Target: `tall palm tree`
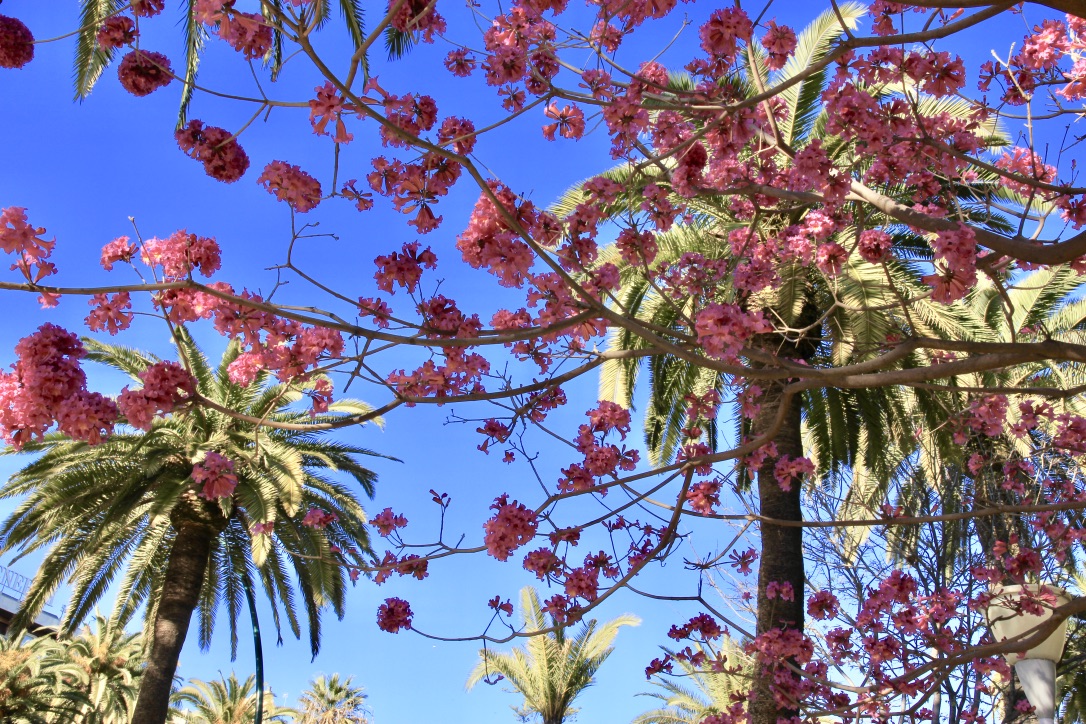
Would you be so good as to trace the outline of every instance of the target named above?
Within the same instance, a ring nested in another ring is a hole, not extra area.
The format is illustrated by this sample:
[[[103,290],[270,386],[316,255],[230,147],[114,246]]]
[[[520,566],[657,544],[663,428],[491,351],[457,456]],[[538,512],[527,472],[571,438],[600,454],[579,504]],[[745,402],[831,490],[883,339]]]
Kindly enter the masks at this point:
[[[370,724],[370,711],[366,702],[367,696],[362,687],[353,684],[353,675],[342,679],[338,673],[327,677],[323,675],[318,676],[311,682],[310,686],[299,698],[300,707],[298,724]]]
[[[73,724],[127,724],[131,718],[131,711],[134,707],[144,666],[143,656],[144,642],[142,634],[125,631],[124,623],[96,613],[93,627],[84,626],[77,636],[65,643],[65,657],[81,671],[79,685],[87,699],[85,707],[73,720]]]
[[[78,679],[80,672],[64,655],[63,646],[51,638],[46,637],[31,639],[16,633],[0,637],[0,721],[12,724],[46,724],[58,721],[68,721],[86,706],[87,700],[80,690],[69,685],[71,681]]]
[[[782,331],[755,336],[750,346],[773,356],[818,368],[865,362],[885,351],[892,335],[996,341],[983,316],[963,301],[949,306],[931,301],[921,275],[933,256],[926,241],[882,215],[864,208],[864,228],[885,228],[891,235],[897,252],[885,264],[868,263],[852,252],[833,275],[796,261],[776,264],[777,285],[752,294],[740,294],[729,284],[720,285],[715,300],[763,311]],[[779,424],[772,439],[780,456],[812,458],[818,476],[853,486],[848,503],[859,507],[884,494],[900,463],[916,453],[916,420],[937,431],[952,407],[938,391],[883,388],[864,390],[815,389],[793,397],[784,409],[783,382],[758,380],[760,411],[750,420],[740,420],[736,438],[759,438]],[[719,433],[716,420],[686,420],[684,396],[720,388],[729,381],[723,374],[669,354],[609,361],[601,372],[601,397],[632,406],[640,372],[648,369],[650,393],[645,416],[646,443],[653,463],[671,462],[687,429],[700,426],[714,449]],[[726,235],[736,228],[749,228],[770,236],[800,222],[819,206],[799,200],[782,212],[762,211],[753,222],[734,217],[725,198],[682,199],[694,211],[692,220],[656,237],[659,252],[653,267],[675,263],[686,253],[694,251],[734,269],[744,260],[733,255]],[[804,627],[804,597],[797,594],[792,602],[770,601],[765,593],[769,582],[788,582],[797,593],[805,589],[801,527],[762,524],[757,631]],[[842,33],[841,22],[854,26],[867,9],[849,2],[823,14],[800,34],[795,54],[782,70],[770,74],[758,43],[752,43],[745,69],[727,82],[738,97],[757,95],[759,88],[787,82],[827,55]],[[829,77],[823,68],[780,94],[787,110],[776,131],[784,145],[797,152],[818,141],[834,161],[851,159],[852,146],[826,134],[827,116],[820,99]],[[693,299],[673,299],[659,293],[640,268],[624,263],[614,246],[601,252],[599,263],[615,263],[624,282],[614,302],[626,315],[681,336],[689,333]],[[738,485],[756,489],[761,516],[798,522],[802,517],[802,487],[783,490],[776,480],[773,459],[767,459],[757,471],[740,470]],[[669,188],[667,163],[640,168],[622,167],[606,173],[628,189],[607,211],[615,217],[636,218],[646,184]],[[984,197],[1008,193],[993,178],[983,177],[971,187],[948,182],[971,220],[1007,229],[1006,219],[988,212]],[[876,97],[901,92],[922,116],[944,112],[965,118],[971,110],[967,103],[953,98],[933,99],[901,86],[869,89]],[[759,724],[796,713],[777,709],[766,677],[756,677],[752,715]],[[643,349],[652,343],[621,327],[612,334],[608,346],[615,350]],[[577,186],[551,209],[566,215],[588,197]],[[829,240],[854,249],[858,228],[845,228]],[[914,353],[897,363],[904,368],[931,364],[927,353]],[[949,434],[933,439],[947,459],[955,454]],[[990,146],[1006,143],[993,123],[983,128]],[[693,89],[691,79],[675,73],[671,81],[675,92]],[[894,198],[914,194],[915,188],[893,187],[879,190]],[[852,167],[861,177],[866,168]]]
[[[730,637],[724,637],[717,653],[724,655],[726,669],[718,672],[697,667],[684,659],[674,659],[682,669],[681,675],[653,683],[663,691],[647,692],[641,695],[655,698],[665,703],[663,707],[645,712],[634,719],[632,724],[699,724],[707,717],[726,712],[733,704],[744,699],[750,687],[750,679],[753,673],[753,662]],[[699,652],[705,651],[701,644],[695,644],[694,649]],[[675,653],[665,648],[665,652],[671,656]]]
[[[45,549],[45,558],[12,625],[24,627],[63,581],[70,581],[74,593],[60,625],[72,633],[119,577],[115,618],[121,620],[145,603],[145,630],[151,642],[133,719],[150,724],[165,721],[172,678],[194,611],[197,615],[201,647],[209,646],[219,608],[225,605],[232,643],[236,651],[238,618],[248,592],[261,588],[269,600],[277,633],[284,622],[300,638],[299,608],[307,618],[311,651],[319,651],[321,614],[328,606],[342,618],[348,577],[342,563],[362,564],[369,547],[366,517],[355,491],[327,474],[343,472],[370,496],[376,476],[357,459],[372,452],[304,430],[310,414],[291,406],[305,395],[299,387],[269,383],[264,373],[246,387],[230,382],[228,367],[241,348],[231,343],[216,370],[212,367],[182,327],[175,340],[203,398],[252,418],[299,425],[298,430],[265,429],[214,409],[199,407],[155,420],[149,432],[120,430],[101,445],[91,446],[54,434],[23,449],[39,456],[0,488],[0,497],[23,499],[0,528],[0,550],[25,554]],[[191,473],[213,451],[233,462],[237,483],[232,495],[206,501]],[[87,340],[88,358],[135,376],[158,359],[140,352]],[[344,399],[313,421],[331,421],[369,408],[363,403]],[[304,516],[310,511],[323,511],[323,529]]]
[[[637,626],[641,620],[627,613],[598,626],[596,620],[590,620],[582,626],[575,636],[569,637],[553,618],[548,619],[543,613],[537,592],[530,586],[521,590],[521,610],[525,632],[541,631],[558,625],[554,632],[529,637],[524,647],[505,653],[484,649],[479,652],[480,660],[468,679],[467,688],[471,689],[479,682],[495,674],[505,678],[524,698],[523,712],[540,715],[544,724],[563,724],[575,711],[572,705],[577,696],[593,683],[596,672],[612,652],[614,640],[621,626]]]
[[[191,680],[189,684],[177,691],[172,698],[175,705],[173,722],[177,724],[249,724],[254,721],[254,716],[257,706],[257,694],[254,677],[250,676],[243,682],[239,682],[235,675],[231,674],[216,681]],[[294,710],[275,706],[273,693],[267,688],[263,693],[264,722],[286,724],[293,721]]]

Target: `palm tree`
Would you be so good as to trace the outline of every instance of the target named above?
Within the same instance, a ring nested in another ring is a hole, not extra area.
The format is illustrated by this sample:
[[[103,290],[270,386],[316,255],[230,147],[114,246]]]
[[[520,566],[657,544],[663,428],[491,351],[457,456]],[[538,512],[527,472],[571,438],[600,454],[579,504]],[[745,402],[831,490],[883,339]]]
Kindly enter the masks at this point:
[[[595,674],[613,650],[613,642],[621,626],[637,626],[641,620],[627,613],[598,626],[594,619],[585,623],[574,637],[567,637],[564,629],[552,618],[545,617],[536,590],[529,586],[521,590],[521,607],[525,633],[529,633],[555,627],[555,632],[530,636],[523,648],[514,648],[509,654],[484,649],[479,652],[480,660],[468,679],[468,689],[494,674],[504,677],[524,698],[523,711],[527,714],[539,714],[544,724],[561,724],[576,711],[571,707],[577,696],[594,682]]]
[[[80,671],[65,658],[63,647],[53,639],[48,637],[29,639],[17,633],[0,637],[0,721],[16,724],[45,724],[56,721],[67,721],[85,707],[87,700],[79,690],[68,685],[79,677]]]
[[[672,650],[664,649],[681,667],[682,675],[652,683],[664,691],[648,692],[640,695],[656,698],[664,702],[663,707],[648,711],[636,717],[631,724],[699,724],[707,717],[725,712],[737,702],[745,699],[750,686],[750,679],[753,672],[753,662],[731,638],[724,637],[717,653],[723,654],[726,669],[722,671],[712,671],[694,666],[687,659],[674,659]],[[701,644],[694,644],[695,652],[701,652],[705,650]]]
[[[868,263],[853,251],[834,274],[794,261],[776,264],[777,285],[749,294],[739,293],[729,284],[721,284],[715,300],[762,311],[784,331],[757,335],[750,346],[771,356],[815,367],[831,367],[867,361],[886,351],[893,335],[996,341],[984,317],[964,302],[944,306],[931,300],[921,274],[933,255],[926,241],[879,214],[865,209],[864,228],[885,228],[898,252],[886,263]],[[918,451],[914,434],[919,419],[927,430],[939,430],[953,403],[937,391],[884,388],[851,390],[817,389],[792,397],[784,409],[783,381],[756,381],[760,411],[750,420],[740,420],[736,438],[760,438],[779,423],[772,440],[780,456],[808,457],[815,463],[817,478],[851,486],[846,505],[866,507],[886,493],[902,462]],[[719,434],[716,420],[687,420],[685,396],[720,389],[729,381],[725,375],[671,354],[609,361],[602,368],[600,397],[632,406],[641,369],[648,370],[650,391],[644,431],[652,463],[671,462],[690,427],[702,428],[713,450]],[[694,211],[693,219],[655,237],[659,250],[653,267],[673,264],[692,251],[735,268],[744,260],[733,255],[726,235],[736,228],[751,228],[771,236],[803,221],[818,205],[798,201],[782,212],[761,212],[754,222],[736,218],[723,198],[703,197],[685,201]],[[804,627],[804,597],[770,603],[765,592],[770,581],[788,582],[798,594],[805,586],[801,527],[762,525],[757,631]],[[849,2],[819,16],[800,36],[794,57],[775,75],[766,70],[761,49],[753,42],[744,72],[728,80],[735,95],[753,97],[761,87],[784,83],[824,57],[842,33],[841,22],[854,26],[866,9]],[[614,303],[627,316],[684,338],[692,326],[688,316],[696,300],[666,298],[639,268],[624,262],[614,246],[601,252],[599,263],[615,263],[623,281]],[[797,152],[818,141],[833,159],[845,160],[853,149],[826,133],[827,117],[820,100],[829,76],[822,69],[779,94],[788,111],[776,129],[783,144]],[[755,471],[740,470],[739,485],[756,489],[760,514],[772,519],[802,521],[802,487],[783,490],[774,476],[775,459],[768,459]],[[621,167],[605,174],[628,189],[608,211],[613,217],[637,217],[645,184],[670,187],[666,163],[643,168]],[[987,215],[983,197],[1008,193],[986,176],[972,186],[951,185],[970,219],[1004,229],[1007,222],[997,215]],[[756,677],[752,715],[759,724],[795,713],[776,709],[767,677]],[[967,103],[953,98],[935,99],[904,91],[922,116],[944,112],[963,117],[971,111]],[[610,350],[642,350],[652,343],[622,327],[609,337]],[[551,209],[564,216],[588,198],[577,186]],[[830,240],[853,249],[859,228],[845,228]],[[941,454],[952,460],[956,451],[948,434],[933,438]],[[897,363],[904,368],[931,364],[927,353],[914,353]],[[674,91],[689,91],[695,86],[689,78],[676,74],[670,79]],[[1005,143],[993,123],[984,129],[992,146]],[[881,191],[893,197],[912,194],[912,188],[886,188]],[[902,92],[901,88],[872,89],[877,96]]]
[[[249,724],[254,721],[254,714],[257,708],[257,696],[254,677],[250,676],[243,682],[239,682],[232,672],[228,677],[209,682],[194,680],[174,694],[172,698],[175,705],[173,712],[175,724]],[[288,708],[275,707],[273,693],[268,689],[263,692],[264,721],[270,724],[291,722],[295,712]]]
[[[366,703],[367,696],[362,687],[354,685],[352,676],[341,679],[339,674],[333,674],[329,677],[317,676],[311,683],[309,689],[302,694],[299,699],[300,708],[298,724],[369,724],[369,709]]]
[[[65,642],[64,656],[81,671],[79,683],[87,699],[86,707],[73,719],[73,724],[125,724],[130,721],[137,695],[144,665],[143,658],[144,641],[142,634],[125,631],[124,622],[114,620],[96,613],[94,627],[85,626],[75,638]]]
[[[277,633],[284,623],[300,638],[299,608],[306,614],[312,654],[319,650],[321,614],[329,605],[342,618],[348,577],[342,563],[362,564],[369,547],[365,513],[354,491],[326,474],[344,472],[371,496],[376,475],[357,460],[369,450],[325,439],[305,427],[311,415],[290,406],[305,395],[297,386],[267,383],[266,373],[244,387],[230,381],[227,367],[241,351],[236,342],[228,347],[217,370],[213,369],[182,327],[174,341],[197,381],[198,394],[225,409],[239,411],[254,419],[296,425],[295,430],[265,429],[214,409],[198,407],[154,422],[149,432],[120,430],[102,444],[94,447],[53,434],[23,449],[40,456],[0,487],[0,497],[23,499],[0,529],[0,550],[27,554],[45,548],[46,555],[12,626],[25,626],[64,580],[73,584],[72,599],[60,624],[65,632],[73,632],[119,576],[118,597],[113,617],[122,620],[145,603],[144,626],[151,643],[133,719],[142,722],[165,722],[173,676],[193,613],[197,613],[200,646],[209,646],[219,608],[225,605],[232,643],[236,652],[238,618],[248,594],[261,586],[270,603]],[[206,501],[191,473],[213,451],[233,462],[237,483],[232,495]],[[144,353],[87,340],[88,358],[135,376],[159,360]],[[345,399],[312,420],[328,422],[369,408],[362,403]],[[315,526],[310,511],[317,513],[325,527]]]

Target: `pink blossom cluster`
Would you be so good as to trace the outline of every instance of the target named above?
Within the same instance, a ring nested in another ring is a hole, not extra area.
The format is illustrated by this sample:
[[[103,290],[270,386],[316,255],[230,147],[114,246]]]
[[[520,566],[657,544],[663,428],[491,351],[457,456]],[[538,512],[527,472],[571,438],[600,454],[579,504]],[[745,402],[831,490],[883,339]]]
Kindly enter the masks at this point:
[[[108,52],[133,43],[139,36],[139,32],[131,18],[119,15],[110,17],[103,21],[96,34],[96,41],[102,50]]]
[[[117,400],[117,405],[129,424],[142,430],[149,431],[156,416],[160,414],[168,414],[193,397],[196,393],[196,380],[188,371],[175,362],[161,361],[150,366],[139,375],[143,384],[141,388],[134,390],[128,387],[124,388]]]
[[[211,276],[221,267],[221,250],[214,238],[201,237],[180,229],[164,239],[152,238],[143,243],[140,259],[149,267],[161,271],[163,280],[172,281],[187,279],[195,270],[207,278]],[[103,248],[103,258],[107,257],[107,251]]]
[[[387,537],[392,534],[394,530],[405,527],[408,521],[402,514],[394,514],[391,508],[385,508],[383,511],[373,518],[372,523],[377,527],[379,534],[383,537]]]
[[[0,15],[0,68],[15,69],[21,68],[34,59],[34,38],[31,32],[25,24],[19,20],[8,16]]]
[[[419,580],[424,580],[428,575],[428,560],[418,555],[412,554],[398,559],[393,553],[386,551],[383,558],[377,565],[378,569],[374,577],[374,582],[378,585],[384,584],[394,571],[400,576],[411,576]]]
[[[374,276],[379,289],[389,293],[394,293],[394,286],[400,286],[410,293],[414,292],[424,269],[435,269],[437,265],[437,257],[429,247],[419,252],[420,245],[417,241],[405,243],[399,252],[394,252],[376,257],[374,263],[378,269]]]
[[[632,471],[640,459],[638,451],[605,443],[604,439],[609,432],[617,431],[623,440],[630,428],[630,412],[614,402],[601,400],[596,408],[586,412],[590,422],[579,427],[574,443],[576,448],[584,457],[582,462],[572,464],[562,470],[562,476],[558,482],[558,489],[562,492],[578,492],[596,488],[596,481],[603,477],[615,475],[617,470]],[[600,494],[606,494],[606,488],[599,489]]]
[[[287,203],[296,213],[305,213],[316,207],[322,199],[321,183],[297,166],[281,161],[272,161],[265,168],[258,181],[270,193],[276,196],[278,200]]]
[[[165,0],[132,0],[131,5],[133,12],[135,16],[148,18],[153,17],[159,14],[163,11],[165,4]]]
[[[194,465],[191,475],[193,481],[202,486],[199,495],[205,499],[211,501],[231,497],[239,481],[234,471],[234,461],[215,451],[208,451],[202,461]]]
[[[804,457],[795,458],[785,455],[779,458],[774,467],[774,477],[782,491],[788,491],[792,489],[792,485],[803,476],[813,475],[815,471],[814,464],[808,459]]]
[[[158,52],[136,49],[126,54],[118,66],[118,78],[123,88],[134,95],[141,97],[151,93],[170,84],[173,78],[172,67],[168,57]]]
[[[55,421],[61,431],[74,439],[98,445],[112,432],[119,410],[110,399],[86,389],[86,376],[79,363],[86,351],[76,335],[48,322],[32,334],[20,340],[15,349],[17,360],[11,373],[0,372],[0,438],[18,449],[34,438],[41,438]]]
[[[713,302],[707,305],[695,317],[695,328],[699,343],[706,355],[726,360],[735,360],[742,348],[754,335],[769,332],[772,328],[762,315],[761,311],[753,312],[747,311],[734,304],[722,304]]]
[[[349,142],[353,139],[353,135],[347,131],[342,116],[344,112],[353,112],[358,115],[358,111],[342,97],[330,81],[315,88],[316,98],[309,101],[310,113],[310,119],[314,132],[318,135],[331,135],[334,142],[338,144],[344,144]],[[335,132],[331,133],[327,130],[330,123],[334,126]]]
[[[217,29],[218,35],[237,51],[243,54],[246,59],[251,60],[263,57],[272,45],[272,28],[260,14],[242,12],[236,9],[234,0],[197,0],[193,12],[197,21],[203,24]]]
[[[29,283],[35,284],[45,277],[56,273],[56,265],[46,260],[51,256],[56,241],[42,238],[46,232],[45,228],[35,227],[29,223],[25,208],[12,206],[0,210],[0,251],[10,254],[14,254],[17,258],[11,269],[20,271]],[[42,302],[44,306],[54,306],[49,300],[56,300],[56,295],[42,294]]]
[[[320,530],[324,528],[338,520],[338,516],[333,512],[326,511],[316,507],[312,507],[307,510],[301,521],[304,526]]]
[[[950,304],[962,298],[976,284],[976,246],[975,235],[972,229],[961,224],[957,229],[937,232],[930,243],[937,259],[943,262],[942,269],[938,268],[935,274],[923,276],[923,281],[932,287],[932,299],[943,304]]]
[[[110,335],[114,335],[130,326],[134,318],[134,314],[130,310],[132,305],[129,292],[121,292],[111,296],[103,293],[93,295],[88,303],[93,308],[84,321],[88,328],[92,331],[99,331],[106,330]]]
[[[389,598],[379,606],[377,616],[377,626],[383,630],[392,633],[396,633],[403,628],[410,629],[413,615],[409,602],[399,598]]]
[[[472,212],[466,229],[457,237],[457,248],[461,251],[464,260],[473,268],[483,268],[496,276],[502,286],[520,288],[527,279],[534,261],[534,254],[526,243],[518,238],[508,221],[507,216],[520,222],[522,226],[530,229],[539,218],[533,205],[527,201],[518,204],[516,196],[510,189],[495,182],[490,182],[490,189],[501,205],[500,211],[485,193],[481,195]]]
[[[180,148],[185,154],[202,163],[208,176],[227,183],[231,183],[241,178],[249,167],[249,158],[235,138],[226,130],[218,127],[206,126],[200,120],[192,120],[183,128],[175,131],[175,138]]]
[[[513,551],[529,542],[535,535],[538,525],[533,511],[517,501],[508,502],[508,494],[501,494],[490,507],[497,512],[484,525],[484,542],[489,554],[501,561],[507,560]]]

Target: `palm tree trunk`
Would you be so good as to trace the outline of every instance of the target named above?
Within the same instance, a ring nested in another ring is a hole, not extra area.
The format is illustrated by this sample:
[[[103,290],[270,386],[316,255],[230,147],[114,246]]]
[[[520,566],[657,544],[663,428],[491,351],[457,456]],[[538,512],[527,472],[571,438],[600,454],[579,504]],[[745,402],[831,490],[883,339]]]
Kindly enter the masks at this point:
[[[801,527],[762,523],[757,608],[757,633],[761,634],[774,629],[804,629],[804,593],[805,579]],[[786,402],[782,397],[780,384],[770,384],[761,399],[761,409],[753,421],[752,436],[758,436],[770,430],[784,405],[782,424],[773,438],[780,456],[802,457],[801,420],[802,401],[798,394]],[[775,459],[767,459],[757,472],[760,514],[769,518],[792,521],[802,521],[800,481],[793,481],[789,490],[782,489],[775,476]],[[775,724],[780,717],[788,718],[797,714],[791,707],[778,707],[770,686],[771,677],[759,675],[754,678],[753,699],[749,706],[752,724]],[[790,583],[793,593],[791,601],[783,599],[778,595],[769,599],[767,592],[770,582],[779,584]],[[771,665],[779,662],[767,661],[763,665]]]
[[[214,532],[207,524],[190,520],[176,522],[177,534],[169,555],[167,569],[155,619],[151,647],[132,718],[134,724],[165,724],[168,716],[170,694],[178,661],[199,596],[209,559]]]

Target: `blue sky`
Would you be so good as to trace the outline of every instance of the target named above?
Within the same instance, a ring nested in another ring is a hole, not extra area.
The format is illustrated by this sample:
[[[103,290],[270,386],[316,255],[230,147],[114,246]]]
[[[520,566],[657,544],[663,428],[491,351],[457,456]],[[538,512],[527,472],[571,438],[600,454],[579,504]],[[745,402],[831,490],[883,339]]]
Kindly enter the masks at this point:
[[[174,146],[172,134],[179,84],[138,100],[121,89],[111,67],[86,103],[72,103],[72,40],[39,46],[33,63],[21,71],[0,71],[0,206],[27,206],[31,221],[57,237],[58,285],[131,281],[122,269],[108,276],[96,265],[101,246],[120,234],[132,235],[131,215],[145,236],[164,236],[180,228],[216,237],[224,249],[221,280],[267,291],[276,277],[265,269],[282,261],[290,237],[289,212],[255,183],[262,166],[275,158],[301,165],[329,187],[332,165],[331,143],[312,135],[305,112],[278,110],[240,137],[254,165],[240,182],[228,186],[212,181]],[[368,689],[378,723],[514,721],[508,706],[520,700],[498,686],[465,693],[462,687],[477,655],[475,643],[438,643],[410,633],[387,635],[374,626],[375,610],[384,597],[398,595],[411,600],[419,629],[448,637],[478,634],[486,620],[485,601],[497,594],[515,599],[518,588],[535,580],[520,569],[518,556],[505,565],[480,555],[434,564],[426,582],[394,580],[379,588],[364,580],[352,591],[345,621],[326,618],[322,653],[311,663],[306,645],[288,637],[278,649],[270,632],[265,634],[267,681],[291,701],[315,672],[352,674]],[[486,409],[457,406],[396,411],[382,430],[372,425],[342,433],[344,438],[404,461],[372,460],[380,478],[371,513],[390,506],[410,517],[409,537],[429,541],[437,527],[428,489],[449,492],[455,501],[445,528],[476,544],[489,502],[502,491],[532,502],[540,491],[526,464],[503,465],[498,454],[478,454],[475,424],[448,424],[449,416],[488,417]],[[545,122],[540,111],[481,139],[476,153],[492,173],[544,206],[570,185],[611,164],[605,133],[591,133],[579,142],[546,143],[537,129]],[[304,218],[339,238],[316,238],[301,246],[300,263],[323,281],[360,297],[374,294],[372,259],[418,237],[380,198],[374,209],[361,215],[343,200],[327,201]],[[600,619],[631,611],[645,619],[641,627],[620,632],[617,651],[580,702],[582,721],[626,722],[652,703],[633,695],[648,688],[642,671],[666,640],[667,627],[697,612],[693,607],[621,594],[596,610]],[[417,47],[406,60],[388,65],[379,49],[373,56],[382,85],[394,93],[420,89],[436,97],[442,114],[471,116],[478,124],[501,115],[496,97],[479,79],[456,79],[439,68],[448,45]],[[503,297],[489,277],[459,264],[454,239],[464,225],[477,194],[464,182],[439,207],[445,225],[421,240],[446,261],[439,271],[443,291],[486,319]],[[87,311],[84,299],[68,298],[55,310],[42,313],[32,295],[6,294],[0,326],[0,363],[8,364],[13,343],[47,320],[78,330]],[[717,4],[683,5],[673,18],[647,29],[629,51],[640,59],[669,44],[684,17],[692,22],[662,61],[684,62],[696,42],[696,26]],[[0,12],[24,19],[38,38],[61,35],[77,26],[76,1],[6,0]],[[179,673],[205,679],[232,668],[244,677],[252,670],[251,643],[242,637],[237,662],[230,664],[225,627],[205,655],[190,638]],[[252,79],[240,57],[213,39],[206,54],[200,82],[227,92],[251,93]],[[380,152],[373,128],[361,123],[341,160],[341,178],[365,178],[370,157]],[[181,66],[181,34],[169,12],[146,26],[142,47],[163,52]],[[233,129],[245,121],[253,109],[199,97],[189,117]],[[572,402],[553,419],[557,429],[572,430],[595,399],[595,378],[585,378],[566,390]],[[677,558],[641,583],[649,591],[691,594],[696,583]],[[289,100],[307,100],[316,81],[300,63],[291,63],[268,95]],[[168,354],[166,329],[146,319],[118,341]],[[531,438],[549,484],[569,454],[538,436]],[[704,554],[729,542],[737,530],[719,524],[698,529],[695,552]],[[800,28],[814,12],[808,3],[784,2],[767,15]],[[463,7],[442,7],[454,35],[471,32]],[[346,37],[334,20],[321,41],[329,53],[344,52]],[[116,393],[125,380],[92,370],[92,388]],[[314,300],[297,280],[286,290],[288,300]],[[196,330],[213,355],[223,344],[209,329]],[[16,460],[0,458],[0,475],[12,470]],[[1007,42],[1022,36],[1015,25]],[[29,574],[32,561],[18,565]]]

